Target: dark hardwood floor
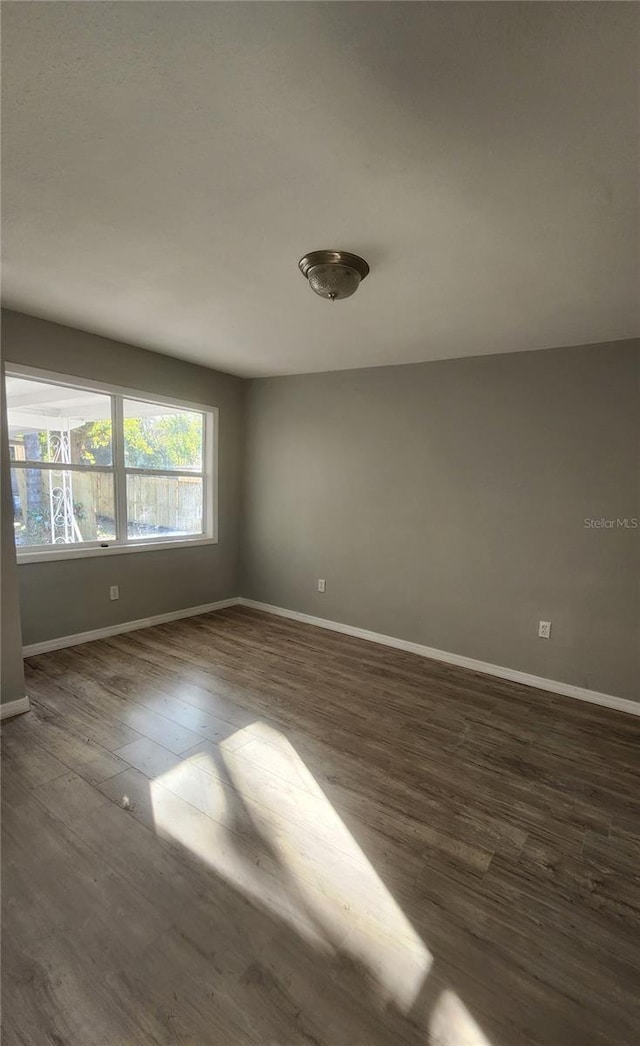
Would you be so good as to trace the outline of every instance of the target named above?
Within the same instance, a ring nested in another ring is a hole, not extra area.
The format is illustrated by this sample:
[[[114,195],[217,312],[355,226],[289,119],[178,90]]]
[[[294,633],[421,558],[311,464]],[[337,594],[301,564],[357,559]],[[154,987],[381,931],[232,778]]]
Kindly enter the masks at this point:
[[[6,722],[2,730],[4,1046],[209,1046],[637,1046],[640,1037],[640,719],[249,610],[236,608],[28,659],[25,671],[33,712]]]

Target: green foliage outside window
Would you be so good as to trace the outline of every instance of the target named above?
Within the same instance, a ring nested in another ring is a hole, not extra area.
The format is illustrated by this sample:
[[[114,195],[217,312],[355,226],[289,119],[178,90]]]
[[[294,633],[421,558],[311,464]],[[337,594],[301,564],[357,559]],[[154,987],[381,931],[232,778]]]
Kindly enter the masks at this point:
[[[136,468],[165,468],[200,469],[202,452],[202,423],[200,415],[171,414],[162,416],[143,418],[125,418],[123,422],[125,445],[126,466]],[[80,453],[82,463],[98,465],[111,465],[111,424],[109,420],[89,422],[73,431],[72,436]]]

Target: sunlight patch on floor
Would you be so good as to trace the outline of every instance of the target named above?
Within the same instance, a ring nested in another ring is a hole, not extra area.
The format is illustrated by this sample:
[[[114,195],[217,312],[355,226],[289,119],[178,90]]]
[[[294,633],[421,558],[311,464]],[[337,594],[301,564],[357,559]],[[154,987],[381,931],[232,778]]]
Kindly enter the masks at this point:
[[[351,960],[362,965],[378,986],[381,1002],[392,1001],[405,1013],[409,1012],[431,967],[432,956],[299,755],[281,732],[261,722],[234,733],[227,748],[223,741],[214,752],[198,751],[150,783],[157,832],[180,842],[234,886],[274,912],[324,951],[347,954]]]
[[[162,837],[178,843],[211,868],[222,878],[247,897],[277,914],[311,944],[320,950],[328,951],[325,939],[303,908],[294,904],[285,885],[264,871],[261,855],[233,830],[233,821],[229,816],[226,792],[213,773],[208,774],[201,769],[208,757],[200,752],[197,767],[193,757],[186,758],[178,765],[150,781],[150,794],[156,833]]]
[[[431,1046],[492,1046],[456,993],[450,990],[445,990],[439,995],[430,1019],[429,1029]]]
[[[229,754],[221,744],[226,767],[238,791],[245,796],[268,792],[277,783],[277,795],[267,808],[257,804],[253,815],[291,875],[307,907],[325,927],[331,940],[361,962],[400,1008],[406,1012],[411,1008],[431,965],[430,953],[303,761],[283,734],[264,723],[245,730],[250,739],[246,745]]]

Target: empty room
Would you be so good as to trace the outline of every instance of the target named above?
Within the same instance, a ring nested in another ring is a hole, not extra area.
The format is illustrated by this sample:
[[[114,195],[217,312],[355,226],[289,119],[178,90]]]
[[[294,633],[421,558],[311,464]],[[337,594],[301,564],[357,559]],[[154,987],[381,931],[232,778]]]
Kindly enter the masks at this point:
[[[640,4],[624,2],[261,2],[7,0],[1,3],[2,59],[1,954],[2,1046],[638,1046],[640,1019]]]

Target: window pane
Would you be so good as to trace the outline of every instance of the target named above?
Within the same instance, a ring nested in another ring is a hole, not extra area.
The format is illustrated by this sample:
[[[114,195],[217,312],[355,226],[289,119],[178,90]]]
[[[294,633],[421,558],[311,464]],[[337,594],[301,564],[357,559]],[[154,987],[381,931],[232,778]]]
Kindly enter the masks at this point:
[[[192,477],[127,475],[127,513],[129,538],[149,538],[176,535],[190,535],[203,533],[203,479]]]
[[[111,398],[106,395],[34,381],[24,378],[8,377],[6,381],[10,454],[12,460],[56,462],[89,465],[108,466],[112,464]]]
[[[124,399],[124,429],[125,461],[126,467],[135,468],[193,471],[202,471],[203,439],[203,414],[166,406]]]
[[[35,468],[11,468],[11,476],[16,546],[64,544],[114,540],[116,536],[114,486],[113,473],[97,471],[87,472],[43,470]]]

